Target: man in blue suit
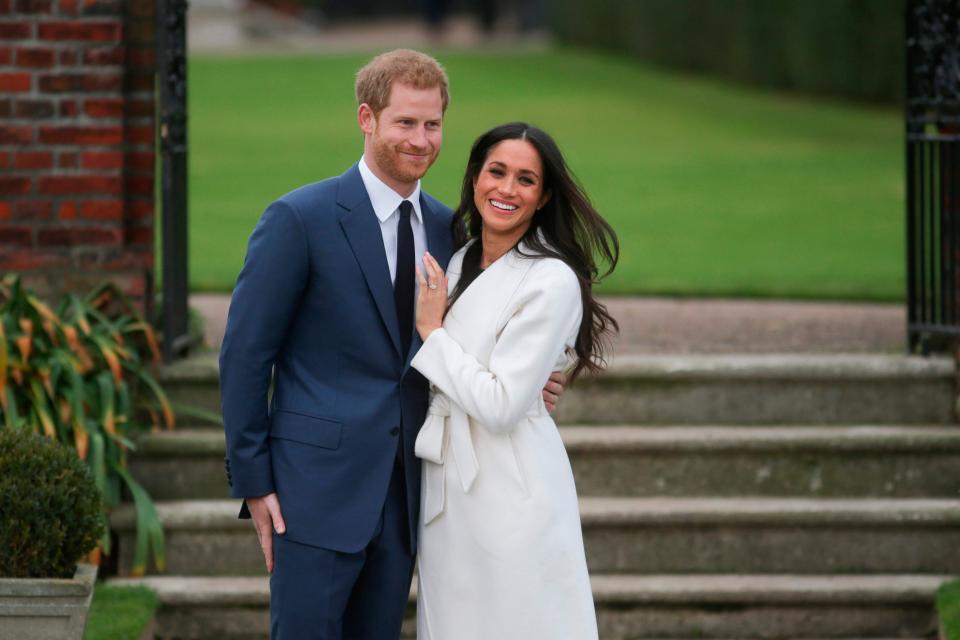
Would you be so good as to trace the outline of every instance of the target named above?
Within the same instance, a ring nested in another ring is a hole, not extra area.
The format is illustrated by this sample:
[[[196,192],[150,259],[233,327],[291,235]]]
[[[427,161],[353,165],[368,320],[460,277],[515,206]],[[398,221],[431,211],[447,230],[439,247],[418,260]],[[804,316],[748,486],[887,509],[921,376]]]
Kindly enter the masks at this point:
[[[227,471],[233,497],[245,498],[241,516],[253,519],[271,579],[271,635],[274,640],[324,639],[397,640],[404,615],[415,558],[420,492],[420,465],[413,446],[427,409],[428,382],[408,364],[421,344],[414,327],[415,269],[427,249],[444,267],[451,256],[451,209],[420,190],[420,180],[439,154],[448,95],[447,75],[434,58],[406,49],[377,56],[357,74],[358,122],[364,138],[363,158],[343,175],[299,188],[269,205],[250,238],[247,255],[233,293],[220,360],[221,398],[227,442]],[[562,389],[552,382],[543,393],[550,403]]]

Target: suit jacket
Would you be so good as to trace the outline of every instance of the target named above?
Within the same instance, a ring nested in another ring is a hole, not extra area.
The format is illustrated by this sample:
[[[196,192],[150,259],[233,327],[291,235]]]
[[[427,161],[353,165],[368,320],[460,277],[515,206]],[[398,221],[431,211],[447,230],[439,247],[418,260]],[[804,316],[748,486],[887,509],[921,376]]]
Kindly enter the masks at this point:
[[[252,497],[277,492],[290,540],[344,552],[358,552],[368,543],[378,522],[399,446],[404,464],[411,547],[415,550],[420,491],[420,464],[413,452],[415,439],[427,411],[428,382],[408,363],[421,344],[414,328],[409,354],[402,354],[392,286],[380,228],[356,164],[343,175],[297,189],[269,205],[250,237],[247,255],[233,293],[220,358],[221,400],[226,434],[228,477],[233,497]],[[444,266],[451,253],[450,209],[422,191],[420,201],[430,253]]]

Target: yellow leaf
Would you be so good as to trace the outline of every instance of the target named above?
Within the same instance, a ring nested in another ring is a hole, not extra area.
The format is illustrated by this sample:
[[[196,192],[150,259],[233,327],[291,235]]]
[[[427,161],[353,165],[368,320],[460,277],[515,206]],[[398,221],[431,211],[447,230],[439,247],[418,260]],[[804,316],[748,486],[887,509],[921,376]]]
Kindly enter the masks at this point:
[[[0,405],[6,412],[7,408],[7,400],[5,391],[7,379],[8,355],[7,343],[3,323],[0,321]]]
[[[32,343],[29,335],[23,335],[16,339],[17,346],[21,354],[21,358],[25,364],[29,358],[31,351]]]
[[[75,327],[68,325],[63,327],[63,331],[67,339],[69,348],[73,351],[76,352],[79,345],[77,332]]]
[[[78,420],[74,424],[74,437],[76,449],[79,456],[82,460],[86,460],[89,449],[89,434],[82,426]]]
[[[79,345],[76,352],[79,362],[79,366],[75,368],[81,375],[85,374],[94,368],[95,364],[88,350],[83,345]]]
[[[33,296],[28,296],[27,299],[31,306],[46,320],[54,324],[58,324],[59,320],[55,313],[45,304]]]
[[[49,370],[42,370],[38,372],[40,376],[43,385],[45,389],[48,393],[52,399],[55,395],[51,381],[51,375]]]
[[[110,344],[104,340],[95,337],[94,341],[105,359],[116,383],[119,384],[122,380],[122,367],[119,359]]]
[[[114,413],[112,407],[108,407],[104,417],[104,428],[108,433],[112,434],[116,434],[116,431]]]

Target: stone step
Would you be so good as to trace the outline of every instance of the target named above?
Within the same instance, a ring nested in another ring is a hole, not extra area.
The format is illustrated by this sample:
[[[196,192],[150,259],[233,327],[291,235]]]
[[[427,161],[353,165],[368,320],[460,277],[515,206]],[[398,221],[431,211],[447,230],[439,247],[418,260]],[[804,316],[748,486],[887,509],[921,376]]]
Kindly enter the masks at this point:
[[[960,573],[960,501],[943,499],[658,498],[583,498],[580,505],[588,565],[596,573],[654,574],[659,573],[789,573],[793,574]],[[173,574],[204,575],[262,575],[265,568],[250,521],[237,520],[239,500],[199,501],[157,503],[157,509],[166,529],[167,571]],[[128,575],[132,558],[134,511],[128,504],[116,510],[110,521],[119,535],[120,574]]]
[[[950,358],[926,358],[902,355],[765,354],[753,355],[622,356],[615,359],[607,371],[595,379],[583,379],[565,395],[557,411],[557,422],[567,424],[903,424],[948,424],[956,421],[954,364]],[[216,354],[202,354],[171,365],[162,372],[161,379],[172,399],[219,412]]]
[[[628,640],[644,638],[760,638],[774,640],[790,638],[917,638],[935,635],[937,623],[933,605],[935,591],[948,577],[942,574],[853,576],[841,575],[592,575],[601,640]],[[157,636],[185,640],[257,640],[268,637],[269,586],[267,577],[190,577],[169,575],[134,579],[112,579],[111,585],[146,585],[158,592],[159,608],[156,621]],[[414,638],[416,587],[414,583],[403,638]]]
[[[581,496],[837,496],[884,497],[960,497],[960,428],[908,426],[833,426],[814,427],[646,426],[570,426],[561,428]],[[211,499],[228,498],[224,469],[224,437],[220,430],[200,429],[150,434],[140,440],[130,470],[156,500]]]

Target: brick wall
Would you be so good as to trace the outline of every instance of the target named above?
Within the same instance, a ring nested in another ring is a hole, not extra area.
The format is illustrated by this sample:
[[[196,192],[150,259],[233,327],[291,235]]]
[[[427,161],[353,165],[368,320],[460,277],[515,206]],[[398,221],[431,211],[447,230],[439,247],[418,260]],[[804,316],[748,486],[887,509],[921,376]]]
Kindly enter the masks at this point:
[[[114,281],[146,307],[150,304],[154,268],[154,81],[155,69],[154,0],[0,0],[0,273],[19,272],[42,294],[53,297],[67,290],[82,292],[106,278]]]

